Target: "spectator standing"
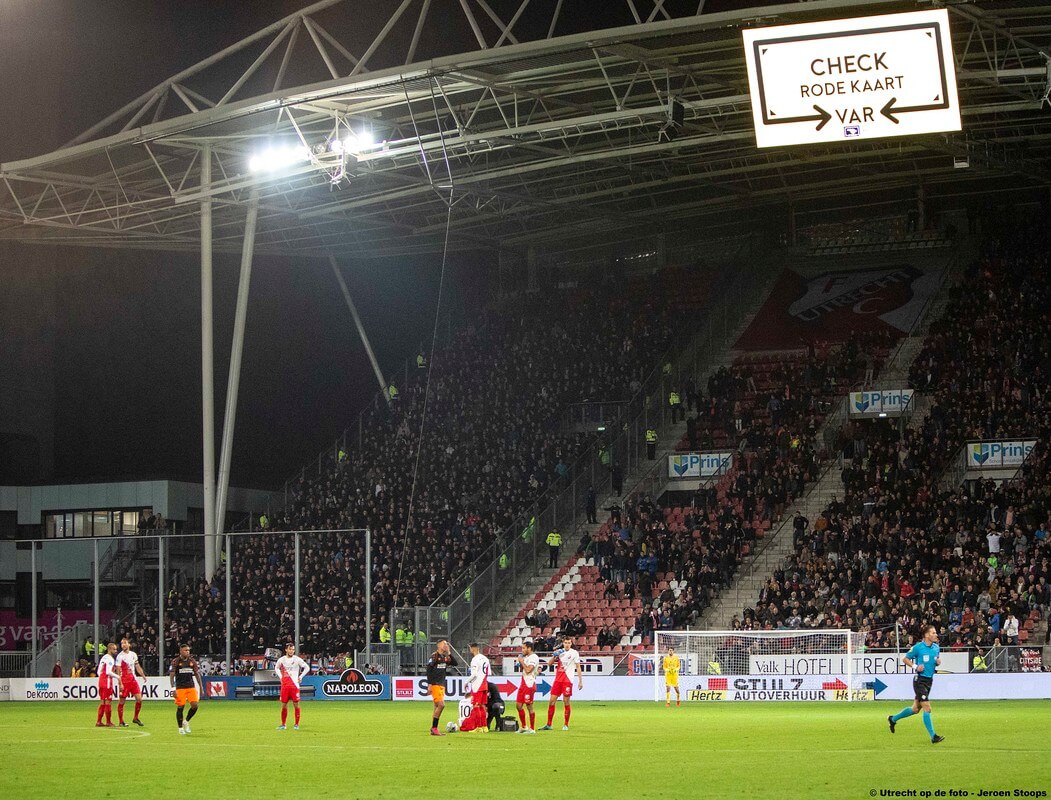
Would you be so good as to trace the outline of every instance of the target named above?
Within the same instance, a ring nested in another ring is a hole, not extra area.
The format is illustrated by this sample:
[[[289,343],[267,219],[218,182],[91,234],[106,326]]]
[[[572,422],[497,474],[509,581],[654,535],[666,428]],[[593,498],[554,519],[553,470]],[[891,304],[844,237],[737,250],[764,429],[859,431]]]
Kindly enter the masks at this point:
[[[556,568],[558,564],[560,549],[562,545],[562,536],[557,530],[553,530],[547,535],[546,542],[549,548],[549,568]]]
[[[585,506],[588,524],[597,524],[597,498],[596,491],[590,483],[586,491]]]
[[[988,551],[990,555],[999,554],[1001,549],[1000,543],[1001,537],[999,533],[995,530],[992,530],[985,536],[988,544]]]
[[[1019,624],[1017,618],[1009,611],[1003,625],[1003,633],[1007,640],[1009,645],[1016,646],[1019,644]]]
[[[622,495],[623,485],[623,471],[619,464],[615,462],[611,469],[611,477],[612,489],[615,496],[619,497]]]

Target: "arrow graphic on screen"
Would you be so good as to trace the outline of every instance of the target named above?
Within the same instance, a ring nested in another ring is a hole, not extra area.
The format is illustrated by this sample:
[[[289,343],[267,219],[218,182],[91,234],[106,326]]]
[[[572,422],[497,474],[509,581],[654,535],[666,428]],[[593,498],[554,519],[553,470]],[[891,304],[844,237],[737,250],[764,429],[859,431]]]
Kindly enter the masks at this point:
[[[895,124],[900,122],[895,115],[914,112],[935,110],[948,108],[949,104],[947,100],[942,100],[940,96],[936,96],[932,104],[913,106],[896,106],[897,98],[892,96],[881,110],[880,113]]]
[[[818,123],[815,130],[820,131],[831,119],[831,114],[816,104],[813,107],[818,114],[814,115],[782,118],[780,119],[770,119],[768,124],[779,124],[817,121]],[[776,116],[774,112],[770,111],[768,116],[772,117]]]

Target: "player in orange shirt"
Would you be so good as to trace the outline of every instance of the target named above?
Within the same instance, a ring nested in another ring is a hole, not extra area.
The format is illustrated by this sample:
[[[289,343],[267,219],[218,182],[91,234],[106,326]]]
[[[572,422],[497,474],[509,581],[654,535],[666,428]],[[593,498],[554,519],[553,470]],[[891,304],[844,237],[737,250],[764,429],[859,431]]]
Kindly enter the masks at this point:
[[[169,676],[172,686],[175,690],[176,717],[180,735],[191,734],[189,722],[196,713],[199,701],[203,696],[203,683],[196,660],[191,657],[189,645],[181,644],[179,651],[179,656],[172,661]],[[187,703],[191,706],[184,722],[184,707]],[[201,689],[200,694],[197,687]]]
[[[440,717],[445,705],[446,680],[449,668],[453,663],[449,644],[445,639],[438,642],[436,651],[432,654],[427,666],[427,677],[428,687],[434,706],[430,736],[440,736],[445,735],[438,728]]]

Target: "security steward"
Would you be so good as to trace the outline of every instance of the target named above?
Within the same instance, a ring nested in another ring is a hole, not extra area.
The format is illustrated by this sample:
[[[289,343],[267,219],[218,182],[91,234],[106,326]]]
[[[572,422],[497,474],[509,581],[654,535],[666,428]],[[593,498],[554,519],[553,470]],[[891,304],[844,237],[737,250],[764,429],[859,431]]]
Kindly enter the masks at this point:
[[[549,548],[549,568],[556,568],[558,565],[560,549],[562,545],[562,539],[561,534],[556,530],[552,530],[546,538],[546,543]]]
[[[645,435],[647,454],[647,458],[651,461],[655,460],[656,454],[656,447],[658,438],[656,429],[651,428],[646,430]]]
[[[673,390],[669,392],[669,399],[668,401],[671,412],[672,422],[674,424],[680,422],[680,414],[682,410],[682,404],[680,395],[677,390]]]
[[[988,672],[988,666],[983,649],[978,648],[972,660],[972,673],[983,672]]]

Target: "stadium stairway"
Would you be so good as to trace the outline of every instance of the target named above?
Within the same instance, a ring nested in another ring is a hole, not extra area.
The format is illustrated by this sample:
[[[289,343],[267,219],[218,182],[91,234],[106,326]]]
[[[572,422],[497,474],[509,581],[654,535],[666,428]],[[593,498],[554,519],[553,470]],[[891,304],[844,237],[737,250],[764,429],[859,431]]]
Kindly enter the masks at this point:
[[[591,559],[574,555],[533,594],[518,615],[491,637],[490,642],[492,648],[517,650],[524,641],[543,635],[549,636],[558,628],[564,617],[581,617],[587,625],[586,633],[575,638],[578,649],[587,652],[626,652],[643,644],[642,636],[634,635],[634,623],[643,608],[642,600],[609,599],[603,598],[604,585],[598,581],[599,571]],[[623,633],[619,645],[599,647],[597,641],[598,629],[610,624]],[[549,624],[543,628],[532,626],[526,623],[524,616],[541,607],[547,610],[551,618]]]
[[[842,495],[841,465],[839,458],[831,458],[819,479],[786,510],[781,523],[766,537],[765,542],[739,569],[733,585],[721,593],[699,618],[697,627],[708,630],[723,630],[729,628],[735,615],[740,617],[745,607],[754,607],[761,590],[775,570],[793,551],[793,518],[801,512],[811,523],[833,498]],[[948,288],[958,281],[962,273],[961,266],[975,254],[975,240],[966,240],[958,249],[946,267],[946,273],[940,288],[876,377],[873,384],[894,385],[890,382],[907,381],[911,365],[921,348],[931,322],[939,318],[949,298]],[[922,423],[931,402],[922,395],[918,395],[917,406],[906,424],[916,430]],[[840,415],[834,412],[826,419],[823,428],[840,425]],[[817,437],[819,441],[827,441],[826,430],[821,430]]]
[[[793,520],[798,511],[811,520],[826,507],[834,496],[842,495],[842,485],[837,460],[831,459],[817,482],[812,485],[806,493],[787,508],[782,520],[766,537],[764,546],[760,548],[741,565],[732,585],[717,596],[712,604],[704,610],[698,621],[697,627],[703,630],[723,630],[728,629],[734,616],[740,617],[744,608],[754,606],[761,590],[770,576],[793,551]]]

